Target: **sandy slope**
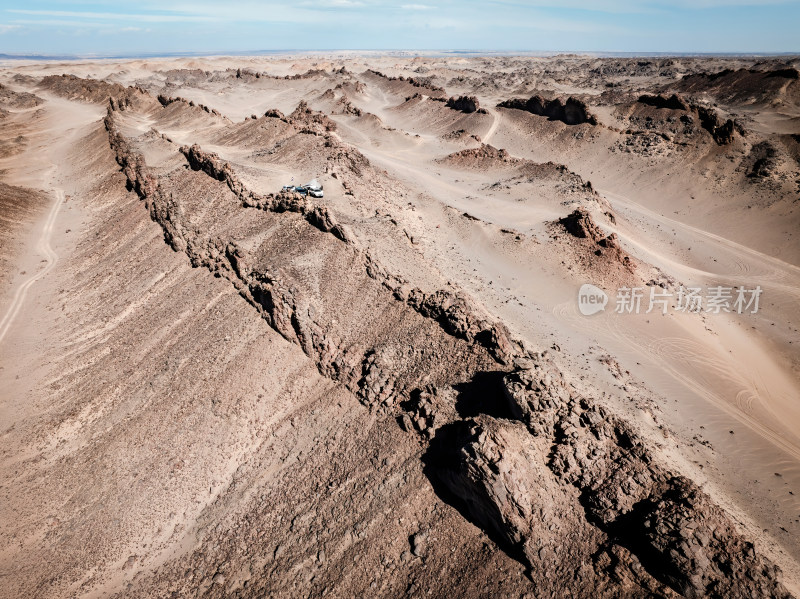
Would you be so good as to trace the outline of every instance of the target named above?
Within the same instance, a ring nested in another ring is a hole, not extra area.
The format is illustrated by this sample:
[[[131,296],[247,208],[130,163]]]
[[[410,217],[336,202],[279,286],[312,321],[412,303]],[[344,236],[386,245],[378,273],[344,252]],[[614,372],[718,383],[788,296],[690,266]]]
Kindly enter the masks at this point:
[[[15,292],[6,312],[0,321],[0,341],[1,343],[23,305],[30,287],[49,272],[54,267],[58,257],[50,246],[50,239],[55,221],[64,199],[64,194],[62,190],[56,190],[56,198],[49,212],[36,245],[36,250],[38,254],[44,257],[45,266],[16,288]]]
[[[426,329],[353,274],[359,260],[307,228],[303,217],[253,214],[221,183],[189,168],[178,146],[196,144],[229,162],[245,186],[263,195],[316,176],[325,186],[324,205],[343,227],[341,236],[410,288],[459,290],[524,344],[546,353],[582,397],[591,397],[633,426],[663,467],[697,482],[761,553],[781,566],[788,589],[800,590],[800,336],[797,318],[800,283],[798,223],[797,82],[788,79],[764,98],[740,93],[755,75],[691,90],[681,75],[753,67],[746,59],[631,61],[589,59],[419,58],[355,54],[347,58],[297,57],[6,65],[1,81],[16,92],[34,92],[43,102],[36,108],[8,108],[7,123],[38,111],[21,150],[1,159],[4,183],[43,190],[51,204],[17,227],[18,269],[3,307],[0,328],[3,499],[0,554],[9,597],[171,593],[310,595],[364,593],[392,596],[415,588],[432,594],[535,593],[514,551],[473,513],[449,499],[423,467],[429,442],[403,433],[405,390],[372,403],[337,370],[333,377],[304,341],[254,315],[243,284],[205,266],[238,251],[280,280],[288,276],[298,304],[345,348],[374,343],[382,360],[400,360],[394,337],[413,347],[427,343],[454,372],[473,373],[482,350],[462,350],[437,328]],[[616,287],[653,282],[675,292],[678,286],[762,286],[763,296],[758,314],[613,314]],[[176,204],[159,208],[127,189],[102,122],[109,95],[131,98],[115,117],[120,129]],[[699,125],[699,113],[643,105],[637,96],[674,90],[716,105],[720,115],[745,124],[723,145]],[[580,95],[601,123],[574,125],[495,104],[534,95]],[[636,264],[627,269],[610,249],[573,237],[555,222],[581,206]],[[587,318],[578,312],[577,289],[590,281],[612,295],[607,312]],[[447,95],[476,94],[487,113],[461,113],[436,100],[442,87]],[[40,85],[40,77],[63,72],[122,84],[99,88],[72,80]],[[428,385],[458,388],[437,366],[428,366]],[[626,592],[680,593],[679,585],[660,582]],[[490,407],[463,410],[459,417],[497,416]],[[326,118],[294,111],[301,99]],[[162,107],[157,96],[182,99]],[[398,366],[400,380],[417,375]],[[274,107],[284,118],[260,116]]]

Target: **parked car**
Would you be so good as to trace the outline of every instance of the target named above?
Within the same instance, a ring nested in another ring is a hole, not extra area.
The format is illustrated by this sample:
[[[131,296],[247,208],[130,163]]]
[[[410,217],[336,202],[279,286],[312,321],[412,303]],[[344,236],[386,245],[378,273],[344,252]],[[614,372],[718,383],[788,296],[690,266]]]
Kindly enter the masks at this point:
[[[323,198],[323,187],[318,183],[316,179],[312,179],[312,181],[304,185],[293,186],[291,185],[284,185],[281,189],[285,192],[292,192],[297,193],[303,196],[310,195],[315,198]]]

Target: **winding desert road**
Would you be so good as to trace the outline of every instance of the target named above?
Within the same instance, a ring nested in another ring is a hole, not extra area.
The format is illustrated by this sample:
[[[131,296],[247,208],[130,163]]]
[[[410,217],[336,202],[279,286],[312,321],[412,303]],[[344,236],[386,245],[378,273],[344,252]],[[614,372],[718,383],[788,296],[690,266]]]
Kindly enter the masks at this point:
[[[25,301],[29,288],[36,282],[52,270],[59,258],[50,245],[50,241],[56,218],[64,199],[64,191],[56,188],[56,198],[49,212],[36,245],[36,252],[42,256],[46,262],[45,267],[40,270],[18,287],[8,308],[0,321],[0,342],[1,344]]]
[[[488,144],[494,135],[497,130],[500,123],[500,116],[497,112],[490,108],[486,108],[487,112],[493,117],[493,121],[491,127],[484,136],[483,143]]]

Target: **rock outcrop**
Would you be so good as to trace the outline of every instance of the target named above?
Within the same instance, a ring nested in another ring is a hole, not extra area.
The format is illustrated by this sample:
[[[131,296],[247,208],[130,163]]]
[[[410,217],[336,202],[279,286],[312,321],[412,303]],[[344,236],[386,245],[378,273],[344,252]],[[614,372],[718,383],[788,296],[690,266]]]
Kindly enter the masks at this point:
[[[515,166],[522,165],[525,161],[521,159],[512,157],[505,149],[499,149],[487,144],[482,144],[477,148],[471,148],[450,154],[439,161],[454,167],[465,168],[491,168]]]
[[[336,102],[334,108],[334,112],[338,114],[347,114],[359,117],[363,115],[363,111],[358,107],[354,105],[346,94],[343,94]]]
[[[41,104],[42,100],[34,94],[27,92],[17,92],[0,83],[0,106],[15,109],[24,109],[36,107]]]
[[[735,131],[742,132],[736,125],[734,121],[730,119],[723,121],[714,109],[700,106],[697,106],[697,111],[702,128],[707,131],[718,145],[725,145],[730,144],[733,140]]]
[[[561,484],[542,459],[547,452],[546,439],[533,439],[522,423],[483,417],[462,421],[440,430],[432,446],[436,457],[429,467],[475,522],[528,566],[539,596],[589,596],[590,589],[595,589],[600,579],[593,566],[594,555],[603,543],[604,535],[583,518],[579,494],[575,488]],[[558,574],[548,576],[547,571]]]
[[[620,264],[630,271],[634,271],[635,265],[633,259],[620,247],[616,234],[606,235],[596,224],[587,210],[583,208],[577,208],[573,212],[559,220],[558,224],[572,236],[586,241],[589,248],[595,255]]]
[[[472,113],[480,111],[480,104],[476,96],[460,96],[458,97],[450,97],[445,104],[450,108],[466,113]]]
[[[310,133],[316,135],[323,135],[337,129],[336,123],[324,114],[310,109],[307,103],[302,99],[296,109],[286,118],[286,122],[298,128],[301,133]]]
[[[690,110],[690,105],[683,97],[677,94],[673,94],[670,96],[665,96],[660,94],[652,95],[645,94],[640,96],[637,101],[640,103],[656,107],[677,110],[682,110],[686,111]]]
[[[605,238],[605,236],[600,228],[596,225],[588,212],[584,209],[578,208],[567,216],[558,221],[572,236],[580,238],[588,238],[596,242]]]
[[[73,100],[97,103],[107,103],[112,96],[119,106],[126,106],[137,100],[144,99],[151,100],[149,94],[143,89],[136,87],[126,87],[116,83],[111,83],[94,79],[85,79],[69,74],[51,75],[43,77],[39,85],[43,88],[47,89],[60,96]]]
[[[182,97],[170,97],[158,94],[157,99],[162,106],[166,107],[172,104],[181,104],[191,108],[195,108],[212,115],[228,120],[227,118],[223,116],[220,112],[205,105],[188,100]]]
[[[389,76],[377,70],[369,69],[367,73],[385,80],[389,82],[400,82],[409,84],[411,86],[427,90],[433,96],[439,97],[444,96],[445,92],[444,88],[436,85],[427,79],[401,76],[397,77],[393,76]]]
[[[737,533],[723,511],[690,481],[672,475],[655,462],[643,442],[630,427],[587,399],[579,397],[558,372],[546,363],[528,361],[505,377],[505,389],[513,414],[526,423],[532,434],[550,448],[549,468],[556,477],[577,487],[587,519],[632,553],[651,576],[685,597],[743,597],[756,596],[789,597],[777,580],[778,573],[775,567],[753,553],[751,545]]]
[[[224,182],[229,188],[245,206],[276,212],[295,212],[303,215],[314,226],[325,232],[330,232],[343,241],[354,244],[355,240],[346,228],[336,222],[326,207],[314,205],[310,198],[291,192],[282,192],[277,194],[263,195],[252,192],[245,187],[234,173],[229,164],[219,158],[216,154],[204,152],[197,144],[190,146],[181,146],[180,151],[186,158],[190,166],[195,170],[200,170],[219,181]]]
[[[537,95],[528,99],[514,99],[501,102],[497,106],[501,108],[510,108],[522,110],[554,120],[563,122],[568,125],[575,125],[586,123],[593,125],[598,125],[597,117],[593,116],[584,102],[570,96],[565,102],[560,97],[549,101]]]
[[[748,178],[755,180],[769,179],[776,174],[779,164],[779,153],[775,144],[769,141],[764,141],[756,144],[752,147],[749,153],[742,163]]]
[[[613,596],[720,597],[789,597],[778,581],[778,569],[755,554],[751,545],[738,534],[722,511],[690,481],[670,474],[656,464],[642,441],[628,426],[576,392],[548,360],[539,356],[515,361],[517,368],[505,376],[503,385],[514,422],[482,416],[441,427],[431,445],[428,467],[465,512],[529,566],[541,596],[588,596],[608,585],[607,574],[616,579]]]

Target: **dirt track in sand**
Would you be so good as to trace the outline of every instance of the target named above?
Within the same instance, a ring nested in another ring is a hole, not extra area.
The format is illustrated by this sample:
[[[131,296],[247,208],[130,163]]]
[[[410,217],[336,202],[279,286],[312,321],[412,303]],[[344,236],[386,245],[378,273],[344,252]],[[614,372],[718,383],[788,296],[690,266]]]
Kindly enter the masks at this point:
[[[12,300],[0,322],[0,344],[2,342],[24,303],[29,289],[40,279],[46,275],[55,267],[58,257],[50,246],[50,240],[59,210],[64,200],[64,192],[56,189],[56,197],[44,223],[41,234],[34,249],[43,257],[44,266],[37,272],[16,288]]]

